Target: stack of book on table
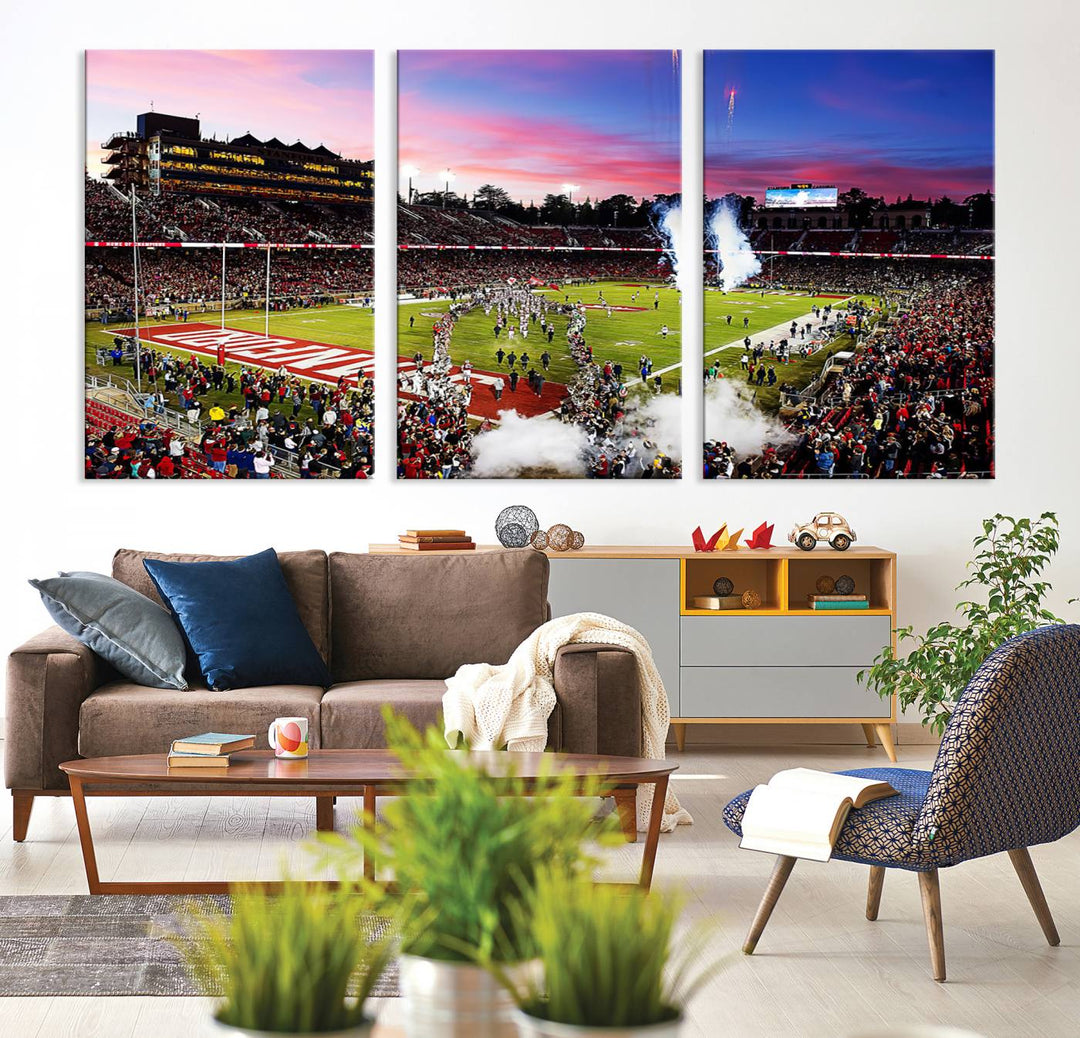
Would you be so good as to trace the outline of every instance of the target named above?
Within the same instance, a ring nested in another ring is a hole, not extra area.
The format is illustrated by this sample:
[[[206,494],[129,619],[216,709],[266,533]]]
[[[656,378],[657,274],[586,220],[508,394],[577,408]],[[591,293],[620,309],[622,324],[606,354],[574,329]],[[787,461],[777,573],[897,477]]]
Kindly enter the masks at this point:
[[[464,530],[408,530],[405,534],[399,535],[399,544],[401,548],[418,551],[458,551],[475,549],[475,544]]]
[[[867,595],[853,594],[849,595],[829,594],[809,594],[808,599],[809,608],[816,610],[857,610],[870,608]]]
[[[229,766],[230,753],[254,747],[256,736],[235,734],[209,732],[173,741],[168,756],[168,767],[223,768]]]

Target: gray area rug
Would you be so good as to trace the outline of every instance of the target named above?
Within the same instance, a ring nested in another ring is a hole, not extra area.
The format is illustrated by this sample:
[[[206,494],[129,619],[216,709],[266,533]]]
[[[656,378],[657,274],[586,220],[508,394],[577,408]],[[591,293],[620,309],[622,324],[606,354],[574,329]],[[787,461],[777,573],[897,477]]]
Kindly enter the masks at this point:
[[[118,996],[123,995],[192,996],[204,993],[187,974],[179,951],[167,938],[180,931],[183,908],[193,903],[212,904],[227,910],[231,900],[227,897],[168,895],[101,895],[47,896],[0,896],[0,996]],[[373,996],[392,997],[399,995],[396,962],[391,964],[372,991]],[[372,939],[380,934],[386,922],[373,916],[368,920]]]

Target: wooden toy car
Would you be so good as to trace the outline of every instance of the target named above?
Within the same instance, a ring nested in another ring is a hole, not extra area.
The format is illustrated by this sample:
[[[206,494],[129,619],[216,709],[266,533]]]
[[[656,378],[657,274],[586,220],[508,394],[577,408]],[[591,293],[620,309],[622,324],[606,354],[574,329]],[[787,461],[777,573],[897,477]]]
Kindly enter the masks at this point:
[[[824,541],[837,551],[846,551],[856,539],[856,535],[844,518],[837,513],[820,512],[810,522],[796,525],[789,534],[788,540],[804,551],[812,551],[819,541]]]

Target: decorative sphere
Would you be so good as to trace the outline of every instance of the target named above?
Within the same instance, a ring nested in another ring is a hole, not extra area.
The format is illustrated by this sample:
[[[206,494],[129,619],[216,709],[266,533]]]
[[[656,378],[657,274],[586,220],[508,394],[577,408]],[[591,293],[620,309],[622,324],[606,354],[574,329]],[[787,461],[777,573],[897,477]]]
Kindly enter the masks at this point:
[[[759,593],[752,589],[745,590],[741,597],[743,607],[747,609],[755,609],[761,606],[761,599]]]
[[[816,582],[816,589],[819,594],[832,594],[836,586],[832,577],[828,575],[821,575]]]
[[[854,578],[849,575],[842,575],[835,579],[835,589],[836,593],[844,595],[849,595],[854,593],[856,585]]]
[[[732,596],[734,589],[734,583],[729,577],[721,576],[714,581],[713,588],[715,594],[720,597]]]
[[[495,524],[495,531],[500,544],[508,548],[519,548],[528,546],[533,535],[539,528],[539,523],[534,512],[526,506],[515,505],[506,507],[500,512]]]
[[[538,530],[532,535],[531,542],[533,548],[539,551],[542,551],[548,547],[548,539],[547,532],[543,530]]]
[[[585,545],[585,538],[583,534],[577,530],[573,532],[571,547],[574,550],[581,550]]]
[[[570,549],[572,545],[574,531],[568,526],[564,524],[554,524],[547,532],[549,546],[556,551],[565,551]]]

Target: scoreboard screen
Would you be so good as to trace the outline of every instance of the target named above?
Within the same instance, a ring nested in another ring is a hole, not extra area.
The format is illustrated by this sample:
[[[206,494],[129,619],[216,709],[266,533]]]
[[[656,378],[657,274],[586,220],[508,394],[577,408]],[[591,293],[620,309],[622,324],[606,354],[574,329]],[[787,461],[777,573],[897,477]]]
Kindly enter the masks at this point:
[[[838,197],[838,189],[834,187],[799,186],[783,188],[768,188],[765,193],[765,208],[793,208],[836,207]]]

